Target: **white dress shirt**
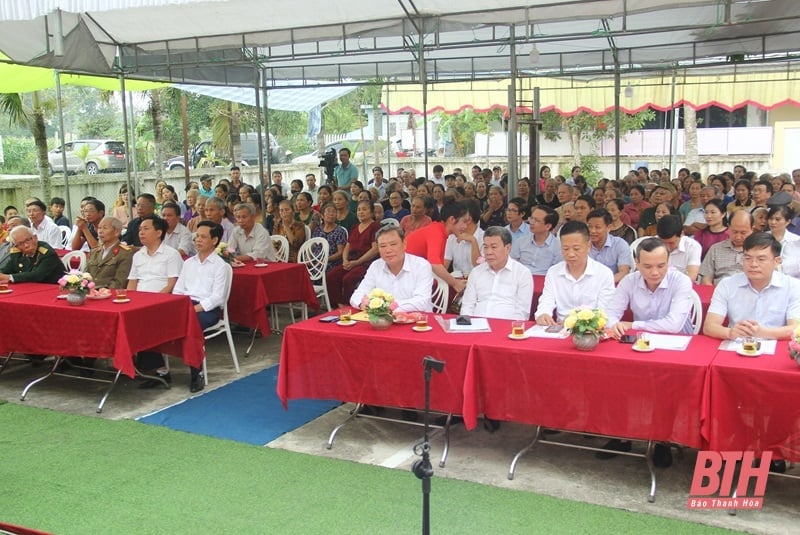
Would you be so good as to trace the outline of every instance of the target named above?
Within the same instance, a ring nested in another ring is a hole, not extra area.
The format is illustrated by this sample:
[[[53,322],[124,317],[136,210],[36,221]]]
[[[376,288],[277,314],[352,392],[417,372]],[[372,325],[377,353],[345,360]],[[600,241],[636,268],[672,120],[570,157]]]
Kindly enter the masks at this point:
[[[673,268],[685,274],[688,266],[701,266],[702,247],[699,242],[687,236],[682,236],[679,241],[678,245],[675,250],[669,252],[669,265]]]
[[[374,289],[379,288],[392,294],[398,306],[397,310],[405,312],[417,311],[422,312],[432,312],[433,273],[430,263],[423,258],[405,253],[404,264],[396,276],[391,272],[383,259],[377,259],[369,267],[364,278],[350,299],[351,306],[360,308],[362,298]]]
[[[619,322],[626,310],[630,308],[633,313],[632,329],[658,333],[693,334],[693,327],[691,320],[692,298],[692,283],[688,276],[674,269],[670,269],[654,292],[649,290],[640,271],[630,273],[621,280],[607,311],[608,325],[611,326]]]
[[[763,327],[781,327],[787,325],[789,320],[800,318],[800,281],[776,271],[772,275],[769,285],[759,292],[752,287],[745,273],[737,273],[724,278],[716,286],[707,313],[713,313],[723,317],[728,317],[728,325],[733,325],[744,320],[757,320]]]
[[[223,235],[221,241],[222,242],[228,243],[232,232],[234,228],[234,224],[227,218],[223,217],[223,218],[220,224],[223,228]]]
[[[168,279],[180,277],[183,266],[183,260],[178,251],[162,242],[153,255],[149,255],[146,247],[142,248],[133,255],[131,270],[128,279],[137,281],[137,291],[159,292],[168,284]]]
[[[168,230],[162,242],[177,250],[183,250],[185,254],[190,256],[195,254],[192,232],[187,229],[183,224],[179,223],[171,234]]]
[[[225,298],[227,278],[231,268],[219,255],[214,252],[203,261],[196,254],[184,262],[183,268],[172,293],[182,295],[188,295],[193,301],[197,301],[206,312],[221,307],[225,304]]]
[[[559,322],[563,321],[572,309],[582,306],[607,310],[615,291],[613,274],[609,268],[600,263],[588,258],[586,268],[583,274],[576,280],[569,272],[565,261],[560,262],[549,269],[545,278],[544,288],[535,313],[535,318],[545,314],[552,315],[556,309],[555,319]]]
[[[531,303],[533,295],[533,279],[531,273],[525,266],[509,257],[504,267],[496,272],[486,262],[476,267],[470,274],[462,300],[461,313],[465,315],[514,320],[528,320],[530,316]]]
[[[459,241],[455,235],[452,234],[447,237],[444,254],[444,259],[452,261],[452,271],[460,271],[465,275],[469,274],[473,269],[472,258],[472,244],[464,240]],[[473,234],[478,244],[480,254],[482,255],[484,230],[477,226]]]
[[[239,225],[233,228],[227,245],[239,255],[248,255],[253,259],[262,258],[274,262],[278,261],[269,232],[261,225],[255,224],[248,235]]]
[[[42,221],[38,227],[31,222],[33,231],[36,235],[39,241],[43,241],[55,249],[59,249],[62,245],[61,230],[53,221],[50,217],[45,215]]]

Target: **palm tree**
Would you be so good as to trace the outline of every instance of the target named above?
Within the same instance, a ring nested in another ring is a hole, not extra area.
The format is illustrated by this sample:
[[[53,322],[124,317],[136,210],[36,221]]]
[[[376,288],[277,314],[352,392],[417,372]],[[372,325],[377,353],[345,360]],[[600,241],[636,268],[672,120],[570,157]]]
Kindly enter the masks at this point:
[[[54,101],[42,99],[39,90],[31,93],[30,104],[20,93],[10,93],[0,94],[0,110],[8,114],[11,122],[26,127],[32,132],[36,146],[38,167],[41,183],[42,197],[47,203],[52,197],[52,190],[49,169],[47,139],[45,123],[45,112],[54,106]]]

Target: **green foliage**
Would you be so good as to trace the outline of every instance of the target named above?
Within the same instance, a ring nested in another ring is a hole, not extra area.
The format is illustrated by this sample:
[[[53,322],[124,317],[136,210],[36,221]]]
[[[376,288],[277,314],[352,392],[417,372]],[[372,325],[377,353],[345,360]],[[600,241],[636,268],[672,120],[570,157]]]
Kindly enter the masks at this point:
[[[359,128],[360,127],[358,116],[361,111],[359,108],[359,97],[358,92],[360,89],[343,96],[329,104],[323,108],[323,129],[326,134],[343,134]]]
[[[436,115],[440,120],[438,129],[440,134],[445,135],[449,131],[453,143],[456,156],[463,156],[475,152],[475,145],[474,141],[476,133],[490,134],[491,130],[490,124],[503,119],[503,111],[499,109],[494,109],[486,113],[478,113],[471,109],[467,109],[457,114],[447,114],[443,112],[437,112]]]
[[[33,140],[28,134],[28,137],[4,136],[2,140],[4,156],[5,161],[2,167],[3,173],[16,174],[29,174],[35,171],[36,167],[36,148]]]

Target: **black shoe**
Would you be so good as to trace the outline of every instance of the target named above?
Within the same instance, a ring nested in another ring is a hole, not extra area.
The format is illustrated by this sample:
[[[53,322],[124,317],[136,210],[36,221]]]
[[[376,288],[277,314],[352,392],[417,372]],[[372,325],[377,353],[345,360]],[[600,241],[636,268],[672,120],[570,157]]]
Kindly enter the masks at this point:
[[[362,405],[361,410],[360,408],[359,414],[367,416],[377,416],[384,411],[383,407],[376,406],[370,405]]]
[[[196,375],[193,371],[189,389],[191,393],[196,393],[202,391],[204,388],[204,378],[202,373],[197,373]]]
[[[483,422],[483,426],[489,433],[493,433],[499,430],[501,424],[500,421],[487,418],[484,418]]]
[[[415,411],[411,410],[401,410],[401,417],[403,421],[412,422],[417,422],[419,418],[419,413]]]
[[[156,379],[148,379],[142,382],[139,386],[140,389],[150,389],[164,385],[164,381],[165,382],[170,385],[172,381],[171,375],[168,371],[165,375],[158,375],[163,381]]]
[[[604,460],[611,459],[617,456],[617,454],[611,452],[613,451],[626,452],[631,451],[631,443],[628,441],[624,441],[617,439],[612,439],[601,447],[605,450],[612,450],[612,451],[598,451],[594,454],[597,459]]]
[[[436,426],[443,427],[447,424],[447,416],[445,415],[436,418],[432,420],[431,424]],[[459,416],[450,416],[450,426],[452,427],[459,424],[463,423],[463,417]]]
[[[673,460],[670,446],[666,444],[656,444],[654,448],[652,461],[654,466],[660,468],[669,468],[672,464]]]
[[[769,471],[775,473],[786,473],[786,460],[776,460],[771,462]]]
[[[55,373],[63,373],[69,370],[73,367],[71,363],[66,359],[61,359],[59,363],[55,367],[53,371]]]
[[[545,436],[555,435],[561,433],[561,431],[552,429],[542,429],[541,432],[542,435]]]

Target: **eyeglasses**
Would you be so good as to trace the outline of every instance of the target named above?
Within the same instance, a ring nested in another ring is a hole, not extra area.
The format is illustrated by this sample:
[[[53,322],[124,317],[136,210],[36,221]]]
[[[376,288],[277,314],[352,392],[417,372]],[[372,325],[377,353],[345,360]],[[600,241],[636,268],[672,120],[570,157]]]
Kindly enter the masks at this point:
[[[774,257],[760,256],[757,257],[745,254],[743,257],[743,263],[747,263],[766,264],[774,260]]]
[[[31,236],[21,242],[15,243],[14,244],[15,247],[20,248],[31,243],[35,240],[35,236]]]

